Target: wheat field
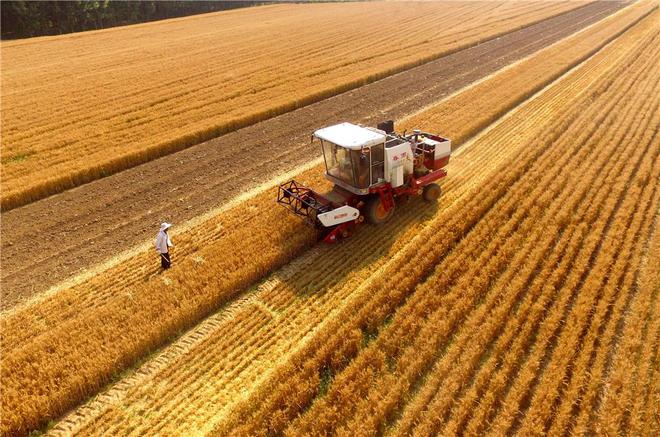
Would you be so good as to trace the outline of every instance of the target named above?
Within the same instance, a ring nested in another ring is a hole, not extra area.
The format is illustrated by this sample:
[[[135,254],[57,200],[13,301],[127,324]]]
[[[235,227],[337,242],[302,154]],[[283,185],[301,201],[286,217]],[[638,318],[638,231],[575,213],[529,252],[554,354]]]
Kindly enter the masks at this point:
[[[476,140],[460,159],[488,157],[479,145],[512,152],[497,171],[461,199],[460,214],[449,206],[404,248],[399,248],[390,268],[369,279],[367,286],[338,314],[328,320],[315,337],[292,356],[214,426],[215,433],[245,435],[266,432],[307,435],[331,432],[371,435],[385,431],[396,435],[463,432],[473,435],[514,433],[541,435],[555,432],[657,434],[657,383],[654,365],[659,333],[653,312],[655,305],[643,308],[635,300],[657,299],[657,285],[650,284],[642,258],[657,266],[653,229],[658,210],[658,97],[658,65],[659,18],[657,13],[605,52],[606,58],[589,64]],[[618,328],[636,319],[645,320],[644,340],[617,334]],[[610,362],[622,359],[640,380],[624,377]],[[646,345],[633,357],[621,356],[634,344]],[[625,398],[609,391],[612,378]],[[629,164],[622,170],[613,154]],[[325,393],[318,394],[325,377]],[[647,279],[637,285],[637,276]]]
[[[2,429],[4,435],[32,429],[69,411],[144,358],[146,364],[88,404],[73,410],[51,431],[81,434],[181,434],[192,428],[212,434],[322,434],[326,432],[420,434],[438,430],[448,434],[589,432],[642,434],[657,431],[657,314],[658,246],[655,228],[658,200],[658,57],[660,18],[653,2],[640,2],[406,119],[398,126],[435,131],[450,125],[458,148],[450,164],[441,204],[435,208],[413,198],[383,229],[367,226],[341,246],[314,246],[314,233],[287,212],[272,208],[273,188],[264,190],[175,236],[182,267],[158,276],[150,264],[151,254],[143,249],[126,261],[58,292],[1,314],[3,356]],[[312,186],[324,187],[320,166],[314,166],[295,177]],[[149,353],[171,344],[150,359]]]
[[[10,209],[168,154],[247,125],[361,85],[512,30],[586,4],[580,1],[532,2],[486,1],[458,1],[454,2],[314,4],[270,5],[77,34],[0,43],[2,58],[2,210]]]

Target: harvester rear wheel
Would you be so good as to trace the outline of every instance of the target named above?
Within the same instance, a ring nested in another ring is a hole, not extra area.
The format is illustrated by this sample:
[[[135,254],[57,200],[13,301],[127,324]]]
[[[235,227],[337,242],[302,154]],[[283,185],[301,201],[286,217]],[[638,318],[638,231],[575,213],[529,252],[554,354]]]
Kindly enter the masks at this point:
[[[438,198],[439,198],[441,194],[441,190],[440,186],[432,182],[431,184],[424,186],[422,196],[425,201],[430,202],[436,202]]]
[[[375,195],[366,200],[365,211],[365,215],[367,219],[370,223],[378,225],[383,223],[390,219],[394,212],[394,206],[388,210],[386,210],[382,201],[379,195]]]

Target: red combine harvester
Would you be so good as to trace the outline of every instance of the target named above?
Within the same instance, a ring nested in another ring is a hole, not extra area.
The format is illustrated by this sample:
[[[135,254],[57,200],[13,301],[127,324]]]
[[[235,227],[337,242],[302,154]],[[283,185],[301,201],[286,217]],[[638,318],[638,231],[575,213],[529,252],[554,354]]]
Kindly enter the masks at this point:
[[[365,219],[376,225],[386,222],[393,214],[397,198],[418,194],[421,190],[424,200],[435,202],[441,194],[441,188],[436,182],[448,174],[444,168],[448,163],[451,151],[451,141],[440,136],[416,130],[411,134],[395,134],[393,120],[379,124],[377,129],[346,123],[341,123],[315,131],[311,139],[320,141],[326,165],[325,177],[335,185],[331,191],[321,194],[292,180],[279,186],[277,201],[298,215],[305,217],[308,222],[320,230],[323,241],[333,243],[351,235],[355,227]]]

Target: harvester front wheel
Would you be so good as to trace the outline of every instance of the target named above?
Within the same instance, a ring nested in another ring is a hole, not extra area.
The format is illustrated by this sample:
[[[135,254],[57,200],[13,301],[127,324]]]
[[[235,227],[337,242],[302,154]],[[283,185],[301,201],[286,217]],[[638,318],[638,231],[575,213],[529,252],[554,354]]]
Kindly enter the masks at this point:
[[[394,206],[387,211],[385,207],[380,196],[378,195],[374,195],[367,200],[365,207],[365,215],[368,221],[373,224],[378,225],[383,223],[390,219],[394,212]]]
[[[430,202],[436,202],[441,194],[441,189],[439,185],[432,183],[431,184],[424,186],[422,196],[425,201]]]

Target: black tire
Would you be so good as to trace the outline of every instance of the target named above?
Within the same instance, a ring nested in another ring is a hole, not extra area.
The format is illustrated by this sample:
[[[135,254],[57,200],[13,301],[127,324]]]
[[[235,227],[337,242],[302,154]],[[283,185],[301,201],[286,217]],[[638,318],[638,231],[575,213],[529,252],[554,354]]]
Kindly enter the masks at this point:
[[[430,202],[436,202],[440,196],[442,192],[440,186],[434,183],[424,186],[422,196],[425,201]]]
[[[365,215],[367,220],[371,223],[377,225],[384,223],[389,220],[392,216],[395,209],[394,205],[389,211],[384,211],[383,204],[379,195],[375,195],[366,200],[365,211]]]

